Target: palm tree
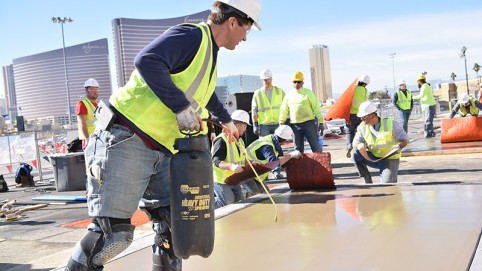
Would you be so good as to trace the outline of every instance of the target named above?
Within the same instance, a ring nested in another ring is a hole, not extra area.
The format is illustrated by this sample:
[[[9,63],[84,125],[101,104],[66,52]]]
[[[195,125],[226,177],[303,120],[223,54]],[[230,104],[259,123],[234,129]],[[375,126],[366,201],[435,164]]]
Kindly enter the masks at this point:
[[[479,79],[478,73],[481,67],[478,63],[475,63],[473,69],[476,73],[477,75],[477,79],[480,84]]]
[[[455,81],[456,75],[453,71],[450,76],[451,77],[453,81]]]

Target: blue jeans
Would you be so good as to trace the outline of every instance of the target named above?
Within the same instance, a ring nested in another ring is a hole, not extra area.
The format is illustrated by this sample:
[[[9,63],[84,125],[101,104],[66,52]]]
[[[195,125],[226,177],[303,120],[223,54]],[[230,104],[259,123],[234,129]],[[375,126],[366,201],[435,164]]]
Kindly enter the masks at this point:
[[[259,137],[264,136],[272,134],[274,134],[275,129],[279,126],[279,124],[267,125],[260,124],[260,132]]]
[[[215,182],[214,182],[215,204],[215,208],[218,208],[244,199],[244,196],[241,184],[233,185],[222,184]]]
[[[380,172],[381,183],[397,183],[397,178],[399,166],[399,159],[386,159],[376,162],[372,162],[365,159],[357,149],[353,156],[353,160],[355,163],[363,163],[368,166],[374,168],[378,168]],[[367,152],[370,158],[374,160],[379,159],[371,153]]]
[[[147,208],[156,208],[170,205],[170,158],[166,157],[162,152],[149,149],[141,139],[127,128],[115,123],[108,131],[97,132],[92,135],[85,150],[87,173],[87,188],[88,210],[89,215],[93,217],[108,217],[126,219],[130,219],[139,206]]]
[[[433,122],[435,115],[435,113],[436,109],[435,104],[424,109],[425,123],[425,135],[426,137],[430,137],[435,136],[433,129]]]
[[[402,125],[403,123],[403,128],[408,135],[408,123],[411,112],[411,109],[407,110],[399,110],[399,114],[401,121]]]
[[[357,128],[360,124],[362,122],[361,118],[357,117],[357,115],[355,114],[350,114],[350,120],[351,124],[347,124],[348,131],[347,129],[346,134],[346,148],[347,150],[352,149],[352,144]]]
[[[295,149],[303,153],[304,151],[304,138],[306,138],[311,148],[312,152],[323,151],[319,144],[318,139],[318,128],[316,124],[315,120],[310,120],[302,123],[289,124],[293,131],[295,144]]]

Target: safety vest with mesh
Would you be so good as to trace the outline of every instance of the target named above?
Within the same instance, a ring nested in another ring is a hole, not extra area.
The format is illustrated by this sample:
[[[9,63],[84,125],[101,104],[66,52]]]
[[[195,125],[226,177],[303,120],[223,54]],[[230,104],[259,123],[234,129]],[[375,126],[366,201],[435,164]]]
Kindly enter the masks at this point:
[[[95,124],[96,119],[93,114],[96,108],[93,104],[88,98],[84,98],[79,102],[83,102],[87,110],[86,119],[87,128],[88,132],[88,135],[90,135],[94,132],[95,128],[94,124]],[[85,139],[85,137],[82,131],[81,123],[78,123],[78,131],[79,139],[81,140]]]
[[[370,129],[369,125],[368,125],[363,122],[360,124],[361,132],[369,150],[375,157],[379,158],[383,157],[390,152],[393,146],[399,143],[393,136],[393,119],[387,118],[380,118],[380,128],[378,132],[378,136],[374,136]],[[389,157],[388,159],[397,159],[401,157],[401,153],[398,153]]]
[[[129,80],[125,86],[117,91],[110,97],[110,103],[125,117],[155,141],[161,144],[173,153],[178,152],[173,148],[175,139],[186,137],[179,131],[176,119],[176,114],[171,111],[154,93],[148,86],[137,70],[134,70]],[[189,66],[184,70],[178,73],[170,75],[171,79],[178,88],[183,91],[186,97],[190,102],[192,107],[200,114],[201,118],[208,118],[208,112],[205,108],[215,89],[216,81],[216,72],[217,66],[213,59],[213,51],[212,36],[209,28],[205,23],[199,24],[184,24],[197,26],[202,31],[202,40],[198,50]],[[210,76],[213,65],[216,65],[212,77]],[[208,129],[204,129],[201,133],[206,134]]]
[[[469,112],[461,103],[459,108],[460,114],[461,116],[465,116],[469,113],[473,116],[477,116],[479,112],[479,108],[475,105],[476,100],[474,97],[470,97]]]
[[[241,165],[244,165],[245,157],[240,151],[237,147],[234,141],[229,144],[226,134],[222,133],[215,138],[216,141],[219,137],[223,140],[226,145],[227,150],[226,157],[224,161],[230,163]],[[213,178],[215,183],[225,184],[225,179],[234,174],[234,171],[222,169],[216,166],[213,166]],[[243,140],[239,139],[238,143],[244,150],[244,144]],[[213,156],[213,150],[211,150],[212,154]]]
[[[366,88],[362,86],[356,86],[354,96],[352,100],[352,104],[350,110],[350,114],[357,114],[359,110],[359,106],[368,99],[368,92]]]
[[[271,101],[268,100],[268,96],[266,95],[264,87],[259,89],[255,91],[254,96],[255,97],[258,110],[257,119],[259,124],[263,125],[267,125],[278,124],[279,117],[280,113],[280,108],[284,97],[284,93],[281,88],[273,86],[272,94],[271,97]]]
[[[264,164],[269,163],[267,159],[262,160],[258,159],[256,155],[256,151],[263,147],[267,145],[272,147],[277,158],[279,154],[276,149],[274,145],[272,135],[268,135],[266,136],[261,137],[250,144],[246,150],[248,157],[250,160],[258,163]],[[261,181],[265,180],[270,172],[267,172],[267,173],[260,175],[258,180]]]
[[[398,95],[397,101],[397,105],[403,110],[407,110],[411,109],[411,104],[412,96],[411,91],[409,91],[408,89],[404,91],[400,90],[397,91],[397,97]]]

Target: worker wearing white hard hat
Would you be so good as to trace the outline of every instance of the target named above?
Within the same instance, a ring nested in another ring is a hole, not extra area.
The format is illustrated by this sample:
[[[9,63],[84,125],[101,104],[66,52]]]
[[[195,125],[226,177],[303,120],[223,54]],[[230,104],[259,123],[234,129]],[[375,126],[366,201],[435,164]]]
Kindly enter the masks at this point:
[[[296,150],[291,152],[286,155],[283,155],[283,151],[281,145],[293,138],[293,133],[291,127],[287,125],[281,125],[275,130],[274,134],[268,135],[261,137],[250,144],[247,149],[247,154],[249,159],[257,163],[266,164],[272,162],[279,161],[279,166],[271,171],[275,174],[277,178],[283,177],[281,174],[282,166],[292,158],[298,159],[302,156],[301,152]],[[245,186],[249,192],[256,194],[262,192],[264,189],[258,186],[250,187]],[[264,181],[267,177],[269,173],[262,174],[257,181],[260,182]]]
[[[207,21],[198,23],[194,20],[171,27],[139,51],[134,60],[135,69],[129,77],[129,81],[111,95],[105,110],[99,112],[105,125],[99,126],[98,136],[89,140],[85,155],[92,174],[87,174],[89,196],[88,209],[93,222],[87,234],[74,249],[66,270],[100,270],[107,261],[120,253],[129,245],[133,235],[134,227],[129,220],[138,206],[144,206],[152,220],[157,242],[153,246],[153,270],[181,270],[182,260],[172,251],[171,226],[164,216],[169,214],[169,187],[170,171],[164,169],[169,168],[170,158],[178,152],[174,143],[178,138],[185,138],[185,132],[200,131],[199,136],[204,136],[208,131],[202,121],[211,112],[222,124],[224,133],[232,143],[240,134],[235,123],[214,92],[216,84],[216,69],[220,48],[234,50],[239,44],[247,40],[251,27],[260,31],[261,0],[221,0],[213,2]],[[207,176],[198,180],[200,187],[210,187],[212,180]],[[173,220],[182,220],[179,212],[174,215]],[[174,230],[176,226],[172,225],[173,231],[182,233],[183,229]],[[208,247],[203,254],[210,255]],[[144,193],[147,186],[150,193]],[[146,194],[150,198],[142,199]]]
[[[274,133],[274,130],[279,126],[278,121],[280,113],[280,108],[285,94],[282,88],[273,85],[273,75],[271,71],[267,69],[265,69],[260,72],[260,78],[263,82],[263,86],[255,91],[252,98],[251,109],[253,125],[253,133],[260,136],[265,136]]]
[[[349,159],[351,156],[351,152],[353,148],[352,144],[355,133],[358,126],[361,122],[360,118],[357,115],[360,105],[368,99],[368,91],[366,87],[370,82],[370,77],[367,75],[362,75],[357,78],[357,83],[352,101],[352,104],[350,108],[350,121],[347,125],[347,131],[345,139],[346,142],[345,145],[347,151],[346,155]]]
[[[473,96],[466,93],[462,93],[458,101],[454,107],[449,117],[451,120],[454,116],[459,115],[460,117],[473,116],[478,116],[479,112],[482,108],[482,104],[474,97]]]
[[[225,132],[222,132],[214,139],[211,151],[213,163],[214,191],[216,196],[215,203],[215,207],[218,208],[236,202],[245,198],[242,189],[241,184],[229,185],[225,183],[226,178],[227,178],[235,173],[241,172],[245,161],[245,155],[243,151],[239,149],[238,145],[243,149],[245,148],[243,140],[239,139],[236,139],[230,142],[229,137]],[[243,110],[236,110],[230,115],[241,137],[249,124],[249,114]]]
[[[95,128],[94,124],[97,118],[94,116],[94,112],[97,107],[97,100],[99,95],[98,91],[100,86],[97,80],[93,78],[88,78],[84,83],[85,97],[76,104],[75,111],[77,117],[78,135],[79,139],[82,140],[82,149],[86,148],[89,136],[93,133]]]
[[[412,97],[414,101],[420,101],[422,111],[424,112],[425,122],[424,131],[424,135],[426,138],[435,137],[435,134],[433,126],[433,121],[435,116],[436,106],[436,102],[433,93],[432,87],[426,81],[425,71],[417,77],[416,81],[418,86],[420,90],[420,94]]]
[[[394,105],[398,110],[401,121],[403,125],[404,130],[408,133],[408,123],[413,107],[413,99],[411,91],[407,89],[405,80],[400,80],[398,85],[399,89],[395,91],[393,96],[392,101]]]
[[[378,116],[377,111],[378,109],[376,104],[370,101],[366,101],[361,104],[357,116],[361,118],[362,122],[358,127],[353,142],[354,151],[352,153],[354,162],[360,175],[364,179],[366,183],[372,183],[372,178],[367,166],[379,169],[381,179],[381,183],[396,183],[401,153],[401,149],[405,147],[409,141],[408,137],[402,126],[396,121],[391,118],[382,118]]]

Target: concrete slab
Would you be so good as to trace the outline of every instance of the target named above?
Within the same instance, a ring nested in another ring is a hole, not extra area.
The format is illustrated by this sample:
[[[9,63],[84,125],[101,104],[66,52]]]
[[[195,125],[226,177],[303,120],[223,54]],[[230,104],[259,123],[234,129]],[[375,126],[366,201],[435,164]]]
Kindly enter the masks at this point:
[[[340,186],[336,191],[322,191],[288,192],[275,196],[279,213],[279,222],[273,222],[274,208],[268,201],[264,201],[217,220],[214,253],[208,258],[193,256],[183,262],[183,270],[387,270],[468,270],[477,246],[482,226],[482,201],[478,200],[482,192],[482,184],[431,184],[429,185],[361,186]],[[105,270],[150,270],[151,262],[150,248],[145,248],[107,264]]]

